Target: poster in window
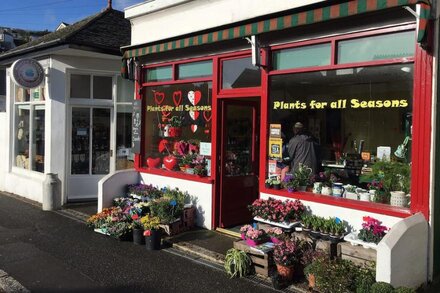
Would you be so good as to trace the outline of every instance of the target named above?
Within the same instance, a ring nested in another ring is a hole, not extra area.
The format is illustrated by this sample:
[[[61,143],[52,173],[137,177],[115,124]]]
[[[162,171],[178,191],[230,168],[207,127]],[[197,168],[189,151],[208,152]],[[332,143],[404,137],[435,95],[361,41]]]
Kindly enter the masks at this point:
[[[133,100],[132,129],[132,149],[133,153],[138,154],[140,153],[141,130],[142,118],[142,100],[135,100],[134,102]]]
[[[269,157],[272,158],[277,158],[282,159],[282,139],[280,138],[270,138],[269,141]]]

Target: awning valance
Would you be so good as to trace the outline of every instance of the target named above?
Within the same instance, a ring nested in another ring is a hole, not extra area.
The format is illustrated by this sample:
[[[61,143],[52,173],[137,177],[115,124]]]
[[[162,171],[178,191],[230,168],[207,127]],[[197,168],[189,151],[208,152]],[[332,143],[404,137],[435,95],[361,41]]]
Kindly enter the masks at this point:
[[[430,14],[430,4],[428,0],[353,0],[307,11],[294,13],[289,15],[268,19],[211,32],[205,33],[184,38],[136,48],[129,48],[124,53],[124,59],[143,56],[150,54],[155,53],[213,43],[226,40],[230,40],[284,29],[336,19],[401,6],[406,6],[416,4],[421,4],[422,8],[420,14],[418,37],[418,43],[424,39],[427,24]]]

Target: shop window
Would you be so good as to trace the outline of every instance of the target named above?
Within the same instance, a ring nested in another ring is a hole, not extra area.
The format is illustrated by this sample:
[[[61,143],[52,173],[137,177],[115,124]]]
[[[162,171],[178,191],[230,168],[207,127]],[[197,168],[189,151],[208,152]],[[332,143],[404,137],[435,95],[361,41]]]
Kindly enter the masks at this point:
[[[261,85],[261,73],[259,68],[252,65],[251,57],[245,57],[236,59],[226,60],[222,62],[222,89],[230,89],[252,87],[257,87]]]
[[[177,69],[178,75],[178,79],[185,79],[194,78],[207,77],[212,76],[212,60],[206,60],[208,61],[204,61],[188,63],[178,65]]]
[[[413,82],[413,64],[399,64],[382,66],[351,68],[340,70],[331,70],[271,76],[269,86],[270,91],[269,102],[269,146],[268,177],[280,177],[285,181],[289,181],[297,190],[304,186],[311,193],[331,194],[341,197],[345,188],[345,198],[369,201],[385,204],[399,205],[391,196],[390,191],[401,191],[405,194],[409,193],[411,153],[411,129]],[[293,182],[288,178],[300,178],[298,171],[302,167],[303,174],[307,174],[306,183]],[[408,198],[403,197],[400,206],[408,206]],[[374,196],[369,190],[379,189]]]
[[[402,32],[391,34],[373,36],[355,39],[343,41],[339,41],[337,45],[337,50],[338,54],[337,61],[340,64],[371,61],[387,59],[410,57],[414,56],[414,52],[415,48],[414,44],[415,40],[415,31],[408,31],[406,32]]]
[[[151,168],[162,168],[182,172],[187,174],[210,175],[212,96],[212,82],[207,82],[191,83],[148,87],[144,96],[146,108],[143,125],[145,138],[143,166]]]
[[[111,100],[112,98],[112,77],[108,76],[93,76],[93,98],[96,99],[104,99]]]
[[[116,115],[116,170],[128,169],[134,167],[134,155],[131,150],[131,145],[132,109],[133,109],[132,105],[134,94],[134,84],[132,81],[123,79],[118,76],[117,83],[117,92]]]
[[[326,44],[322,44],[295,48],[281,50],[273,52],[273,64],[274,70],[292,69],[304,67],[310,67],[319,66],[330,65],[331,55],[331,47],[330,42]]]
[[[13,92],[15,96],[14,129],[14,166],[25,169],[40,172],[44,172],[45,133],[45,105],[40,103],[44,100],[44,88],[42,87],[30,90],[15,86]]]
[[[70,79],[70,97],[73,98],[77,98],[90,99],[90,92],[91,86],[90,79],[90,75],[71,74]]]
[[[148,68],[147,71],[146,78],[145,82],[152,82],[167,81],[172,80],[173,76],[172,75],[172,66],[161,66],[163,67]]]

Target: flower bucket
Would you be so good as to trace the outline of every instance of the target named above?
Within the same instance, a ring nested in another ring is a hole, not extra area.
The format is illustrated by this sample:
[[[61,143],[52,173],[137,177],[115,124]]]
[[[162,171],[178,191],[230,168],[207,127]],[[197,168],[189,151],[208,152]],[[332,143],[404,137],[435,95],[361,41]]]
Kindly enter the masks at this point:
[[[260,240],[255,240],[247,238],[246,241],[246,242],[248,246],[252,246],[252,247],[256,246],[260,244]]]
[[[272,237],[271,235],[270,239],[272,243],[277,244],[281,242],[281,240],[276,237]]]
[[[150,236],[145,236],[145,241],[146,249],[149,250],[160,250],[161,242],[161,230],[151,230]]]
[[[145,243],[145,237],[143,235],[143,229],[133,229],[133,243],[139,245],[144,245]]]
[[[285,266],[277,263],[276,265],[279,276],[281,276],[284,280],[291,281],[293,278],[295,270],[294,271],[294,266]]]

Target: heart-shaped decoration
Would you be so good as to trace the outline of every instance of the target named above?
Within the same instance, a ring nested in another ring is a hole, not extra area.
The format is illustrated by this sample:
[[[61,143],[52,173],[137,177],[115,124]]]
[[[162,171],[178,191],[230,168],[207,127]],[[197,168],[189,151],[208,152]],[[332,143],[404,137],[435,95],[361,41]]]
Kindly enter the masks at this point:
[[[164,157],[163,162],[163,163],[166,169],[171,170],[173,170],[177,164],[177,158],[172,155],[171,155]]]
[[[162,139],[159,143],[158,148],[159,152],[162,153],[169,148],[169,143],[166,139]]]
[[[193,120],[197,120],[199,116],[200,112],[199,114],[199,111],[190,111],[189,114],[192,119]]]
[[[196,124],[192,124],[191,127],[191,131],[194,133],[197,131],[198,127]]]
[[[195,91],[194,94],[194,104],[192,105],[196,105],[200,102],[202,95],[200,91]]]
[[[206,122],[209,122],[211,120],[212,116],[212,112],[210,111],[203,111],[203,116]]]
[[[181,104],[182,98],[182,91],[177,91],[173,92],[173,101],[175,106],[177,107]]]
[[[159,165],[161,161],[161,158],[154,158],[148,157],[147,160],[147,166],[150,168],[157,168]]]
[[[165,93],[161,92],[156,92],[158,91],[154,92],[154,99],[157,105],[161,105],[164,100],[165,96]]]

